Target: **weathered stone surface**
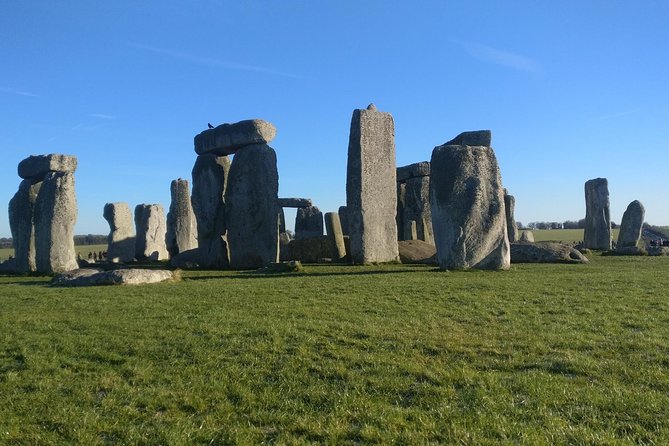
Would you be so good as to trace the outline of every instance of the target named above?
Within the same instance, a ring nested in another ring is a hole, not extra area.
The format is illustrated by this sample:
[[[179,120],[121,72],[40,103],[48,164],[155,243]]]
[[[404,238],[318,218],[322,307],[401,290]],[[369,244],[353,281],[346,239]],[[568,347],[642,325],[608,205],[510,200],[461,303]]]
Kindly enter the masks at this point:
[[[174,256],[170,258],[169,265],[175,268],[189,269],[193,269],[197,268],[201,266],[200,250],[196,248],[184,251],[183,251]]]
[[[491,147],[491,130],[481,130],[479,131],[471,131],[463,132],[447,143],[443,144],[443,146],[453,145],[468,146],[478,146]]]
[[[645,213],[645,207],[637,200],[633,200],[628,206],[624,214],[621,222],[619,234],[617,242],[617,249],[620,249],[628,247],[634,247],[638,246],[641,236]]]
[[[276,128],[269,122],[259,119],[246,120],[231,124],[223,124],[211,129],[206,130],[197,135],[194,140],[195,152],[199,155],[207,153],[211,153],[219,156],[223,156],[236,153],[240,148],[252,145],[263,145],[272,141],[276,135]]]
[[[508,238],[510,243],[516,242],[518,239],[518,231],[514,215],[515,209],[515,200],[514,196],[510,195],[506,189],[504,189],[504,194],[505,210],[507,229]]]
[[[202,266],[220,268],[229,266],[229,254],[226,233],[226,218],[225,193],[230,166],[230,159],[226,156],[209,155],[199,155],[192,170],[193,186],[191,200],[197,223],[198,248],[200,252],[200,261]]]
[[[522,242],[529,243],[533,243],[535,240],[532,231],[528,230],[525,230],[521,232],[518,242]]]
[[[397,225],[395,217],[397,206],[394,124],[392,116],[388,113],[376,111],[374,106],[366,110],[354,110],[351,124],[348,151],[347,172],[347,197],[348,221],[351,250],[350,254],[353,262],[360,263],[395,261],[399,259],[397,243]]]
[[[408,180],[409,178],[422,177],[429,177],[430,173],[430,164],[428,161],[424,161],[396,168],[397,181],[400,182]]]
[[[77,159],[75,156],[59,154],[50,154],[46,155],[33,155],[21,161],[18,166],[18,174],[21,178],[28,179],[43,179],[47,173],[51,172],[70,173],[74,173],[77,166]]]
[[[292,239],[290,235],[286,232],[279,232],[279,257],[281,262],[290,260],[289,244]]]
[[[504,195],[499,168],[494,152],[491,147],[481,147],[444,145],[436,147],[433,151],[431,162],[430,197],[432,221],[438,261],[441,269],[464,269],[468,268],[491,269],[508,269],[510,265],[510,257],[504,205]]]
[[[36,271],[35,236],[34,223],[34,208],[42,182],[33,183],[31,180],[23,180],[20,184],[18,190],[9,203],[8,213],[14,251],[14,256],[13,267],[17,273],[33,272]]]
[[[418,239],[417,232],[417,227],[416,222],[414,219],[404,223],[404,232],[402,240],[409,241],[416,240]]]
[[[298,208],[296,213],[295,228],[295,238],[298,239],[316,237],[323,235],[323,215],[317,206],[311,206],[306,208]]]
[[[436,253],[436,249],[434,245],[420,240],[405,240],[398,242],[399,254],[401,262],[407,264],[437,264]]]
[[[348,236],[350,232],[349,229],[348,210],[346,206],[340,206],[338,209],[338,214],[340,219],[340,223],[342,228],[343,234],[346,236]]]
[[[610,250],[612,245],[611,232],[611,226],[609,206],[609,200],[608,181],[604,177],[586,181],[585,186],[586,214],[584,232],[584,244],[586,248],[600,250]]]
[[[231,165],[226,193],[226,207],[230,264],[234,268],[258,268],[278,261],[279,250],[278,231],[278,178],[276,154],[272,148],[266,145],[252,145],[236,154]]]
[[[616,249],[612,251],[608,251],[607,254],[611,255],[634,256],[643,256],[648,255],[648,251],[644,247],[638,246],[626,246],[620,247],[616,246]]]
[[[191,202],[189,186],[189,181],[180,178],[171,182],[171,201],[169,211],[167,215],[166,247],[171,258],[182,252],[194,249],[198,247],[197,238],[197,224]]]
[[[77,258],[74,243],[74,228],[77,218],[77,204],[75,190],[75,181],[73,173],[49,172],[45,176],[36,199],[34,215],[35,235],[36,270],[43,273],[58,273],[78,268]]]
[[[331,244],[331,254],[330,256],[334,262],[343,262],[346,258],[346,250],[344,242],[344,238],[338,213],[333,212],[325,213],[325,220],[326,232]]]
[[[410,178],[403,183],[399,183],[402,187],[401,197],[398,196],[398,215],[401,211],[402,217],[403,231],[401,240],[411,240],[411,221],[415,221],[416,227],[416,239],[426,241],[427,243],[434,244],[430,203],[429,195],[430,187],[430,177],[424,176]]]
[[[171,280],[174,274],[171,271],[150,269],[121,269],[105,271],[99,268],[83,268],[66,272],[57,276],[52,280],[51,285],[55,286],[72,287],[90,286],[111,285],[135,285],[155,283]]]
[[[136,206],[135,211],[136,241],[135,257],[138,259],[146,259],[155,261],[168,259],[168,254],[165,243],[166,229],[166,220],[163,206],[159,204],[141,204]]]
[[[123,202],[106,203],[103,212],[103,216],[110,226],[110,231],[108,238],[107,261],[115,263],[121,262],[123,263],[133,261],[135,254],[135,230],[133,222],[133,218],[128,204]]]
[[[283,208],[302,208],[311,207],[313,204],[311,199],[307,198],[278,198],[278,205]]]
[[[321,236],[309,238],[291,240],[288,247],[291,260],[298,260],[304,263],[317,263],[322,262],[326,259],[331,259],[332,249],[331,241],[328,236]]]
[[[552,242],[539,242],[535,243],[511,243],[511,263],[589,263],[588,259],[576,249],[569,245]]]

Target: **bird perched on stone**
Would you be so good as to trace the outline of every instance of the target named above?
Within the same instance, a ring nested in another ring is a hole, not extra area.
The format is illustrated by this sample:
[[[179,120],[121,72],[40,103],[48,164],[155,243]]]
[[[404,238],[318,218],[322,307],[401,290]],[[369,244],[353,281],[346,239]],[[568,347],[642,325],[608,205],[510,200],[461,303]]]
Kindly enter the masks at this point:
[[[213,129],[215,127],[210,123],[208,123],[208,127],[209,129]]]

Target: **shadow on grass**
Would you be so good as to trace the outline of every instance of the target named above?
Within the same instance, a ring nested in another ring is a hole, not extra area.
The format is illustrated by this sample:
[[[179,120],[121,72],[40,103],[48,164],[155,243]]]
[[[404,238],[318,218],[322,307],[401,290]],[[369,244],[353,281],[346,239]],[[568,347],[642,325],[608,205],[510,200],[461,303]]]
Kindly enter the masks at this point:
[[[189,277],[185,280],[199,280],[222,279],[268,279],[282,277],[290,278],[307,277],[349,276],[365,276],[376,275],[399,274],[408,273],[412,274],[416,272],[412,270],[400,270],[382,271],[378,270],[370,271],[356,271],[348,272],[344,271],[330,272],[307,272],[285,273],[272,273],[274,274],[261,273],[254,270],[252,271],[238,271],[238,275],[232,276],[221,276],[213,275]],[[429,271],[436,271],[431,269]]]

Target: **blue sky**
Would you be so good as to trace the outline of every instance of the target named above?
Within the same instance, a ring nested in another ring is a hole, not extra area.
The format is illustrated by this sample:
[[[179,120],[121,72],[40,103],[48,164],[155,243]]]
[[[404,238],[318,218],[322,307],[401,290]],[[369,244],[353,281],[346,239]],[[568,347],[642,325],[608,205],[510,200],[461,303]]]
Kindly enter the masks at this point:
[[[4,0],[0,17],[0,145],[3,157],[0,174],[0,236],[10,236],[6,206],[21,182],[15,171],[19,161],[32,154],[63,153],[77,155],[78,234],[109,232],[101,213],[106,202],[161,203],[168,208],[170,180],[181,177],[189,179],[194,160],[193,137],[207,125],[259,117],[274,122],[279,132],[271,144],[277,151],[281,196],[310,197],[325,213],[345,203],[346,158],[351,112],[372,102],[394,116],[398,166],[429,159],[432,149],[465,130],[491,129],[504,184],[516,198],[516,218],[522,222],[579,219],[585,215],[583,184],[588,178],[608,177],[613,221],[619,222],[628,203],[636,198],[645,205],[648,223],[669,224],[667,198],[669,99],[669,1],[621,1],[447,1],[167,1],[61,2]]]

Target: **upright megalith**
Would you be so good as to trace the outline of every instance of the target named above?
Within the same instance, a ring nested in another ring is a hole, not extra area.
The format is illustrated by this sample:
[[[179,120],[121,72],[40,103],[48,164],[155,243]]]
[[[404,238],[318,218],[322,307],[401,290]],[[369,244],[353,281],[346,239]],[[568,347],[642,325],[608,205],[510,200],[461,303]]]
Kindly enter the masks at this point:
[[[276,129],[274,125],[269,122],[259,119],[253,119],[251,120],[246,120],[231,124],[223,124],[211,129],[206,130],[195,136],[194,140],[195,150],[198,155],[209,153],[219,156],[223,156],[236,153],[240,149],[252,145],[263,145],[272,141],[276,134]]]
[[[585,248],[600,250],[610,250],[612,245],[609,200],[608,181],[604,178],[591,179],[585,183],[585,190],[586,212],[584,232],[584,244]]]
[[[443,145],[433,149],[431,161],[430,190],[430,198],[432,221],[438,262],[441,269],[508,269],[510,265],[510,249],[507,232],[503,190],[500,171],[493,149],[489,146]]]
[[[349,227],[348,210],[346,206],[340,206],[338,209],[338,213],[343,234],[347,236],[350,234]]]
[[[628,206],[623,215],[616,247],[619,249],[638,246],[641,236],[645,213],[645,209],[641,202],[634,200]]]
[[[107,261],[114,263],[124,263],[132,261],[135,256],[135,229],[133,223],[133,218],[128,204],[124,202],[106,203],[103,210],[103,216],[110,226],[110,232],[108,236]]]
[[[180,253],[194,249],[198,247],[197,238],[197,224],[191,202],[189,186],[189,181],[180,178],[171,182],[171,201],[169,211],[167,215],[166,247],[170,256],[173,257]]]
[[[258,268],[278,261],[279,256],[278,179],[276,152],[268,145],[258,144],[244,147],[238,150],[232,161],[225,195],[228,238],[230,254],[230,265],[235,268]]]
[[[315,206],[310,206],[308,207],[302,207],[297,209],[295,223],[295,239],[300,239],[312,237],[319,237],[323,235],[323,213]]]
[[[139,259],[146,259],[155,261],[168,259],[168,254],[165,243],[166,229],[166,220],[163,206],[159,204],[141,204],[136,206],[135,211],[136,241],[135,248],[135,256]]]
[[[396,219],[397,205],[394,124],[391,114],[377,111],[375,105],[371,104],[364,110],[360,109],[354,110],[351,123],[348,151],[346,192],[351,258],[354,263],[386,262],[399,260]]]
[[[229,255],[227,239],[225,193],[231,163],[229,157],[210,154],[199,155],[192,170],[193,186],[191,200],[193,209],[197,224],[198,255],[199,265],[207,267],[229,267]]]
[[[14,249],[14,270],[20,273],[36,271],[34,212],[35,203],[42,183],[41,181],[34,182],[25,178],[20,184],[18,190],[9,203],[9,219]]]
[[[430,163],[426,161],[397,168],[397,212],[398,240],[411,240],[418,239],[434,245],[429,196]]]
[[[506,217],[507,231],[509,242],[512,243],[518,241],[518,229],[516,223],[514,214],[515,210],[515,198],[512,194],[511,196],[505,188],[504,191],[504,200]]]
[[[340,221],[338,213],[334,212],[325,213],[325,223],[327,235],[332,247],[332,252],[331,257],[334,262],[344,262],[346,255],[346,251],[344,239]]]

